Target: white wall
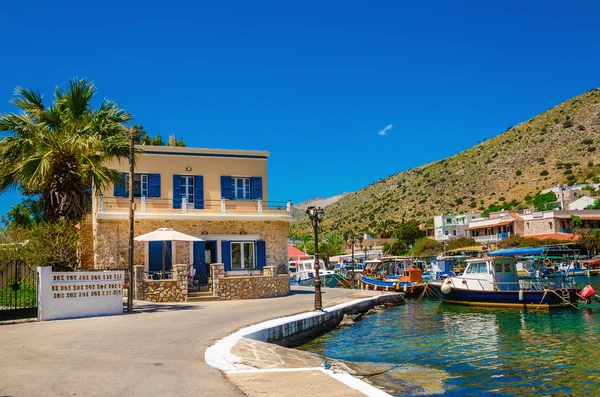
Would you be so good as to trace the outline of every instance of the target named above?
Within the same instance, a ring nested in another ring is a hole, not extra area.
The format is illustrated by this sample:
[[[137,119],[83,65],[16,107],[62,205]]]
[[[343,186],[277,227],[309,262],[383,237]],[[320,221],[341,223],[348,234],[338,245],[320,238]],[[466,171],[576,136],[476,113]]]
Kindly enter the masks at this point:
[[[52,272],[51,267],[38,267],[38,321],[108,315],[123,314],[123,291],[124,271],[56,272]]]
[[[584,196],[579,199],[574,201],[568,205],[568,209],[571,210],[582,210],[586,209],[589,205],[593,205],[594,204],[596,200],[595,199]]]

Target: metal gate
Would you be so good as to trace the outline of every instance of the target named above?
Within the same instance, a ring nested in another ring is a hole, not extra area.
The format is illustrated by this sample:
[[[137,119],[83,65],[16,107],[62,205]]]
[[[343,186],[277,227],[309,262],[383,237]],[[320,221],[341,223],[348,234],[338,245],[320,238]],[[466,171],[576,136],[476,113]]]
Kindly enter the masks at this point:
[[[26,263],[17,260],[0,263],[0,321],[7,320],[11,320],[37,317],[37,285],[38,279],[36,270],[29,267]]]

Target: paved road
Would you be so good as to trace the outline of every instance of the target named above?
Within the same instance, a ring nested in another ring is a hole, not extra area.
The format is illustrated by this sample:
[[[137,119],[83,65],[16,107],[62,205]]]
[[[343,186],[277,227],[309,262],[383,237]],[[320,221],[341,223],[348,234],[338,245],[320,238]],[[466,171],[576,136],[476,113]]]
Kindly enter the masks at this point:
[[[220,372],[208,366],[204,360],[205,349],[217,340],[242,327],[269,319],[311,310],[314,296],[309,288],[297,287],[289,297],[254,300],[176,304],[150,304],[136,302],[137,313],[118,316],[46,322],[0,325],[0,396],[242,396],[242,392],[224,378]],[[380,293],[355,290],[324,289],[324,306],[330,306],[346,301]]]

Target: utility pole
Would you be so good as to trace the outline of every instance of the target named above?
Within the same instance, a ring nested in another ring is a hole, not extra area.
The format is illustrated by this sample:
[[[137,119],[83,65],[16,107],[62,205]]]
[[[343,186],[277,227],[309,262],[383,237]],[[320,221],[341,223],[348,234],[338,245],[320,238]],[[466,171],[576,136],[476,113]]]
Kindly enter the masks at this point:
[[[129,199],[130,203],[129,208],[129,255],[128,270],[129,274],[128,285],[127,309],[128,313],[133,311],[134,278],[133,264],[134,262],[134,211],[135,207],[134,198],[134,163],[135,147],[134,142],[135,140],[134,127],[131,127],[130,132],[130,145],[129,168]]]

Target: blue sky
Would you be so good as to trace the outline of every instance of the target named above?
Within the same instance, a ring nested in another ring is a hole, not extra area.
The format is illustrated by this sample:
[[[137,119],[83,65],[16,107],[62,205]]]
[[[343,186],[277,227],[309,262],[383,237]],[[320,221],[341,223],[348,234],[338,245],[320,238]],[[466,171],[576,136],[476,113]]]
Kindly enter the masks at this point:
[[[600,31],[597,27],[600,3],[591,1],[572,3],[547,1],[359,2],[338,1],[216,2],[128,2],[108,0],[87,5],[83,2],[5,1],[0,18],[4,38],[0,69],[0,114],[13,109],[9,102],[16,86],[37,88],[50,99],[54,88],[76,75],[95,81],[100,95],[116,100],[152,133],[175,134],[190,146],[270,150],[270,200],[299,200],[359,189],[383,177],[457,153],[543,111],[564,100],[600,85]],[[4,212],[19,199],[14,193],[0,195],[0,214]]]

